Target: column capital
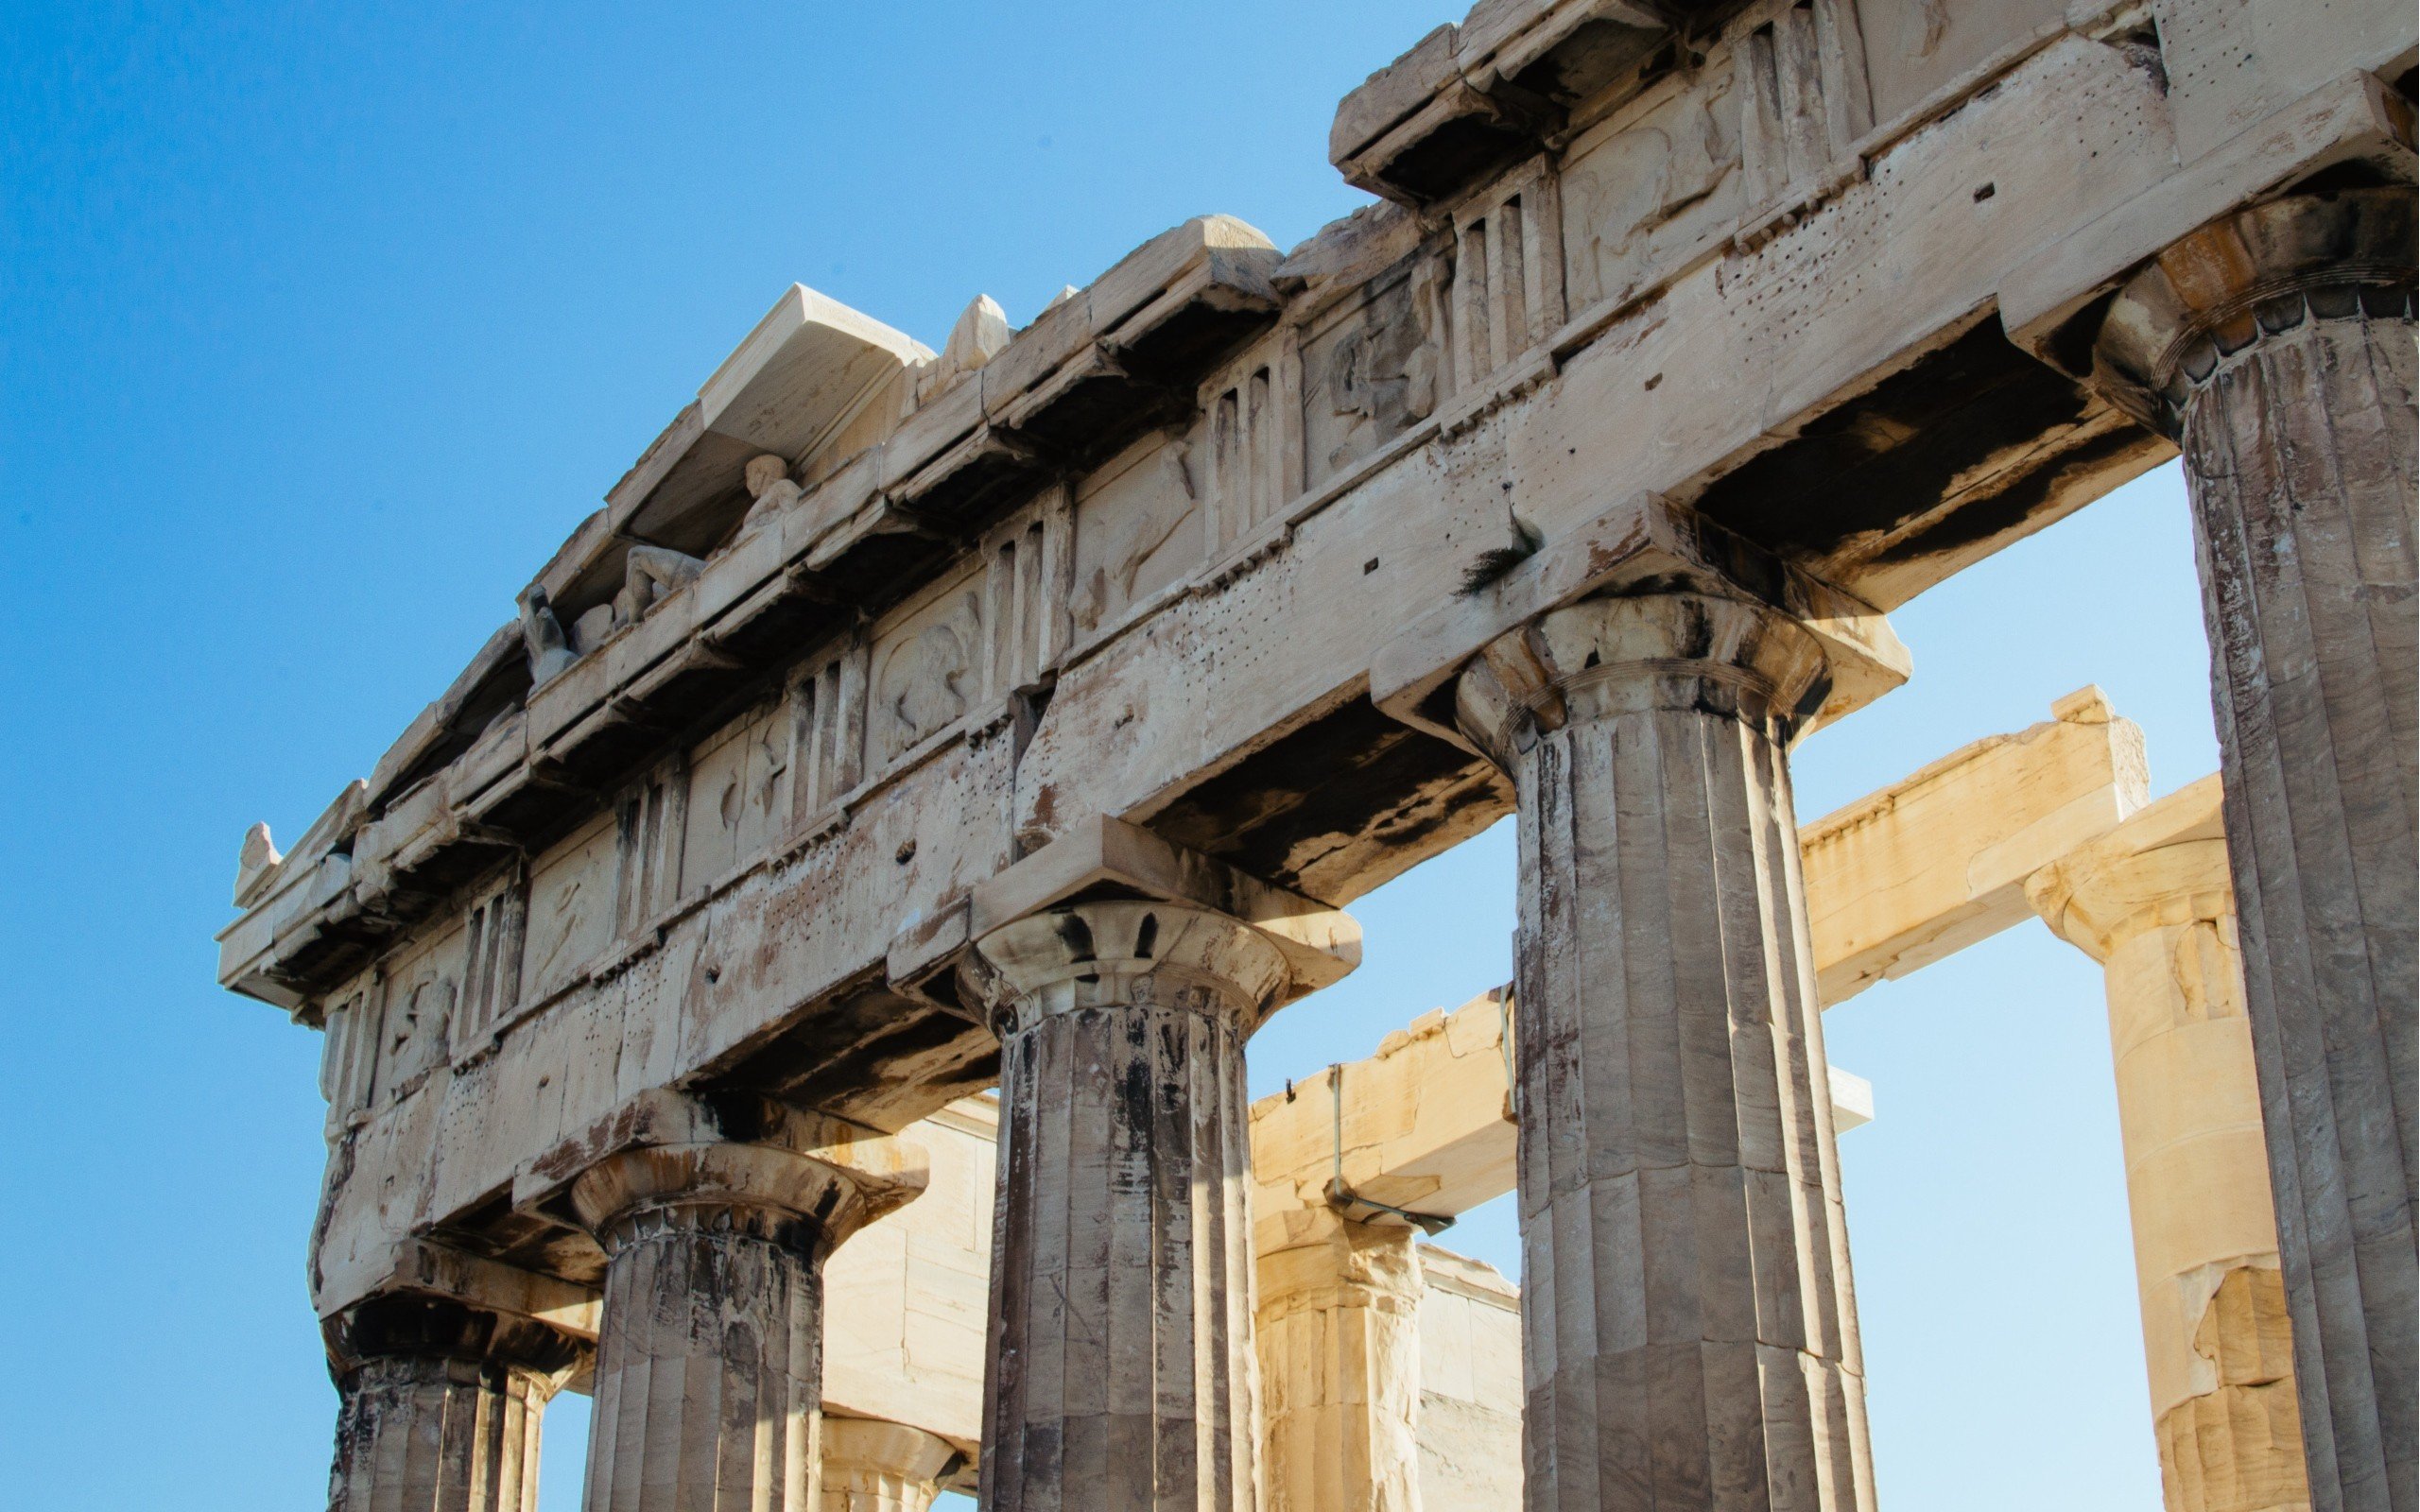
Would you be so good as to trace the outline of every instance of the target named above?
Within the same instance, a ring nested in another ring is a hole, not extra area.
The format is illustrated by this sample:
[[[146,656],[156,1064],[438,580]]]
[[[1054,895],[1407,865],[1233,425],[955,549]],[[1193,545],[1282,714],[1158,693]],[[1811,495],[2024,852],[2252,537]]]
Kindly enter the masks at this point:
[[[1715,680],[1761,689],[1755,702],[1799,732],[1837,720],[1907,680],[1911,660],[1880,610],[1673,501],[1643,491],[1552,539],[1501,577],[1473,586],[1379,649],[1369,674],[1372,701],[1402,722],[1502,763],[1503,717],[1461,708],[1466,681],[1483,700],[1490,676],[1516,699],[1536,686],[1582,672],[1589,656],[1690,664],[1690,677],[1703,684],[1709,667],[1729,666],[1743,677],[1714,673]]]
[[[976,888],[969,903],[969,941],[959,968],[961,998],[985,1005],[1002,1028],[1008,1013],[1022,1017],[1088,1006],[1161,1004],[1236,1013],[1248,1033],[1271,1010],[1346,975],[1359,962],[1360,927],[1344,912],[1278,887],[1113,816],[1096,816]]]
[[[925,1151],[908,1141],[749,1093],[693,1094],[656,1091],[642,1094],[541,1157],[514,1184],[517,1207],[548,1211],[583,1228],[610,1253],[636,1231],[685,1227],[747,1232],[763,1239],[800,1245],[819,1258],[860,1228],[917,1196],[927,1182]]]
[[[419,1292],[392,1292],[367,1297],[321,1322],[332,1375],[339,1381],[381,1360],[412,1360],[518,1370],[544,1379],[547,1393],[559,1387],[586,1363],[595,1340],[551,1322],[507,1308],[485,1306],[471,1300]]]
[[[641,1235],[677,1228],[743,1232],[821,1257],[856,1231],[922,1193],[925,1173],[920,1151],[877,1135],[808,1151],[771,1144],[726,1143],[643,1146],[612,1154],[580,1175],[571,1186],[570,1200],[584,1226],[608,1252]]]
[[[977,941],[977,954],[991,971],[985,993],[998,1015],[1013,1014],[1018,1021],[1090,1007],[1168,1006],[1215,1015],[1231,1015],[1248,1029],[1256,1025],[1292,979],[1286,956],[1266,936],[1239,919],[1184,904],[1147,901],[1107,901],[1061,904],[994,930]]]
[[[2102,963],[2125,941],[2153,927],[2233,920],[2235,902],[2221,812],[2221,780],[2215,773],[2152,803],[2107,833],[2039,869],[2026,884],[2030,902],[2053,932]]]
[[[1298,1311],[1331,1307],[1344,1295],[1384,1310],[1415,1315],[1426,1286],[1417,1251],[1418,1232],[1408,1225],[1363,1222],[1329,1206],[1294,1208],[1255,1213],[1255,1246],[1260,1314],[1264,1321]]]
[[[1456,685],[1454,712],[1458,729],[1508,773],[1537,736],[1571,723],[1655,709],[1699,709],[1760,725],[1793,725],[1817,712],[1829,691],[1824,647],[1794,620],[1752,601],[1678,591],[1590,600],[1550,611],[1491,643],[1464,671]]]
[[[2193,393],[2263,336],[2318,318],[2342,318],[2363,314],[2412,319],[2415,249],[2414,191],[2408,185],[2293,196],[2240,210],[2190,234],[2154,258],[2119,290],[2103,320],[2092,360],[2095,383],[2145,424],[2174,438],[2181,436],[2184,410]]]

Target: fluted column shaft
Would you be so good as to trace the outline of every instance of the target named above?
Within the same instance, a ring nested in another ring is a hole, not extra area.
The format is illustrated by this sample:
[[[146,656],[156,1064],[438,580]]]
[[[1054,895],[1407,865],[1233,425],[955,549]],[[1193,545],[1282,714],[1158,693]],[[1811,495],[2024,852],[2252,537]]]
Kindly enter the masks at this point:
[[[614,1156],[579,1177],[572,1200],[608,1255],[584,1504],[588,1512],[808,1512],[821,1377],[821,1267],[832,1247],[873,1215],[873,1204],[851,1173],[807,1155],[765,1145],[735,1143],[643,1148]]]
[[[1457,720],[1514,779],[1519,801],[1520,927],[1516,941],[1518,1185],[1524,1253],[1526,1503],[1535,1512],[1683,1512],[1702,1508],[1871,1508],[1872,1479],[1846,1239],[1785,748],[1793,712],[1825,671],[1820,647],[1792,621],[1750,604],[1677,593],[1580,603],[1496,642],[1457,685]]]
[[[940,1495],[940,1478],[959,1457],[950,1443],[935,1435],[900,1423],[856,1418],[827,1417],[822,1420],[820,1451],[821,1512],[926,1512]]]
[[[1413,1229],[1357,1222],[1329,1208],[1307,1208],[1259,1216],[1257,1342],[1266,1411],[1267,1512],[1417,1512],[1421,1505],[1417,1418],[1421,1391],[1419,1307],[1426,1288]]]
[[[1249,1512],[1257,1505],[1253,1300],[1244,1042],[1287,974],[1280,953],[1246,925],[1200,909],[1158,903],[1107,902],[1063,906],[988,933],[977,951],[999,978],[995,1022],[1002,1042],[1001,1177],[995,1220],[982,1499],[989,1512],[1186,1509]]]
[[[2035,875],[2028,891],[2052,929],[2103,964],[2154,1428],[2168,1512],[2298,1512],[2309,1503],[2253,1046],[2248,1026],[2217,777],[2165,798],[2097,841]]]
[[[450,1301],[405,1296],[377,1299],[353,1311],[335,1331],[351,1363],[337,1372],[340,1402],[329,1496],[330,1512],[534,1512],[537,1503],[540,1438],[544,1407],[568,1375],[579,1352],[576,1343],[537,1326]]]
[[[2102,373],[2180,443],[2194,507],[2254,1049],[2259,1073],[2314,1506],[2328,1512],[2408,1512],[2420,1503],[2420,1292],[2414,1262],[2420,1059],[2414,1012],[2420,864],[2414,842],[2420,604],[2415,604],[2413,198],[2401,188],[2286,199],[2242,212],[2173,248],[2120,292],[2100,343]]]

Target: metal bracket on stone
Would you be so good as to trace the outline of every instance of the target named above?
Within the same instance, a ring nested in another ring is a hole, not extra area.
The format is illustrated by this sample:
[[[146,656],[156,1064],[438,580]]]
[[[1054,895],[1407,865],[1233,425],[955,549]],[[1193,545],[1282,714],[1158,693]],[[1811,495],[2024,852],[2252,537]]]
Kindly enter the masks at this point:
[[[1910,656],[1880,611],[1657,493],[1643,490],[1582,525],[1548,541],[1504,576],[1432,612],[1379,649],[1369,673],[1372,701],[1401,722],[1478,754],[1454,723],[1453,680],[1465,665],[1496,639],[1560,607],[1590,598],[1658,592],[1688,592],[1764,605],[1795,620],[1823,644],[1830,674],[1819,706],[1806,712],[1806,730],[1833,722],[1905,682],[1911,669]]]
[[[1343,1174],[1343,1131],[1342,1064],[1331,1065],[1328,1075],[1332,1097],[1334,1174],[1324,1189],[1325,1200],[1344,1216],[1357,1222],[1374,1222],[1378,1214],[1390,1216],[1418,1229],[1431,1238],[1452,1227],[1456,1220],[1452,1215],[1421,1213],[1373,1199],[1355,1191]]]

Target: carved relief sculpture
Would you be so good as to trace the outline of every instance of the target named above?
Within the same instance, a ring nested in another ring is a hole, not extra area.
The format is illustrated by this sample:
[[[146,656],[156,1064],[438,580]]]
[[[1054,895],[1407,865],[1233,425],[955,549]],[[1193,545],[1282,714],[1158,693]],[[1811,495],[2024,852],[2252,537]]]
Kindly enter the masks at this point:
[[[879,683],[878,706],[886,715],[882,750],[885,761],[895,759],[962,716],[969,707],[970,677],[975,667],[981,627],[981,606],[975,593],[961,593],[945,615],[925,626],[888,654]]]
[[[1135,601],[1137,579],[1147,564],[1196,513],[1199,494],[1189,463],[1190,446],[1182,437],[1170,437],[1153,466],[1159,487],[1150,490],[1139,507],[1117,511],[1106,524],[1115,540],[1105,560],[1082,577],[1069,605],[1075,623],[1080,629],[1095,629]]]

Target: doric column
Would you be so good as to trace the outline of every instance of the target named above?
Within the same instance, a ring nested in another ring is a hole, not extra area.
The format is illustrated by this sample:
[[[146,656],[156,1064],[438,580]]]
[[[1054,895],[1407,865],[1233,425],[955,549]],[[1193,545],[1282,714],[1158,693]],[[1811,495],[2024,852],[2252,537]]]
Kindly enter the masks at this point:
[[[1419,1310],[1425,1285],[1413,1228],[1359,1222],[1325,1207],[1295,1209],[1259,1215],[1257,1339],[1265,1413],[1267,1512],[1417,1512],[1422,1505],[1416,1421],[1421,1391]]]
[[[1258,1505],[1244,1040],[1295,981],[1288,954],[1265,932],[1226,914],[1179,902],[1119,901],[1052,904],[978,935],[979,983],[1002,1043],[1001,1177],[995,1225],[982,1498],[988,1512],[1030,1508],[1207,1509],[1250,1512]],[[1047,850],[1026,866],[1056,867]]]
[[[2058,934],[2103,963],[2154,1426],[2169,1512],[2282,1512],[2309,1506],[2252,1041],[2247,1023],[2218,777],[2209,778],[2152,805],[2103,837],[2034,875],[2028,887],[2035,907]]]
[[[1785,747],[1828,678],[1824,646],[1793,619],[1759,605],[1688,592],[1650,593],[1557,608],[1493,643],[1455,685],[1456,722],[1513,778],[1519,807],[1520,927],[1516,939],[1518,1184],[1524,1248],[1527,1503],[1544,1509],[1871,1508],[1872,1480],[1845,1229]]]
[[[2415,1266],[2415,913],[2420,911],[2415,848],[2415,652],[2413,198],[2407,187],[2297,197],[2246,210],[2187,239],[2136,276],[2115,300],[2096,356],[2108,387],[2179,442],[2194,507],[2251,1027],[2262,1094],[2314,1507],[2411,1511],[2420,1462]]]
[[[572,1372],[583,1351],[579,1342],[539,1323],[442,1298],[398,1295],[366,1300],[331,1323],[328,1333],[340,1403],[329,1497],[330,1512],[363,1512],[392,1507],[423,1512],[534,1512],[537,1503],[540,1435],[544,1406]]]
[[[820,1429],[821,1512],[925,1512],[939,1496],[940,1479],[959,1457],[949,1441],[909,1425],[866,1418],[825,1417]]]
[[[821,1267],[830,1251],[856,1229],[921,1189],[922,1174],[889,1142],[831,1128],[804,1145],[735,1143],[666,1144],[624,1149],[589,1167],[570,1188],[572,1204],[608,1256],[584,1505],[592,1512],[809,1512],[813,1440],[821,1396]]]

